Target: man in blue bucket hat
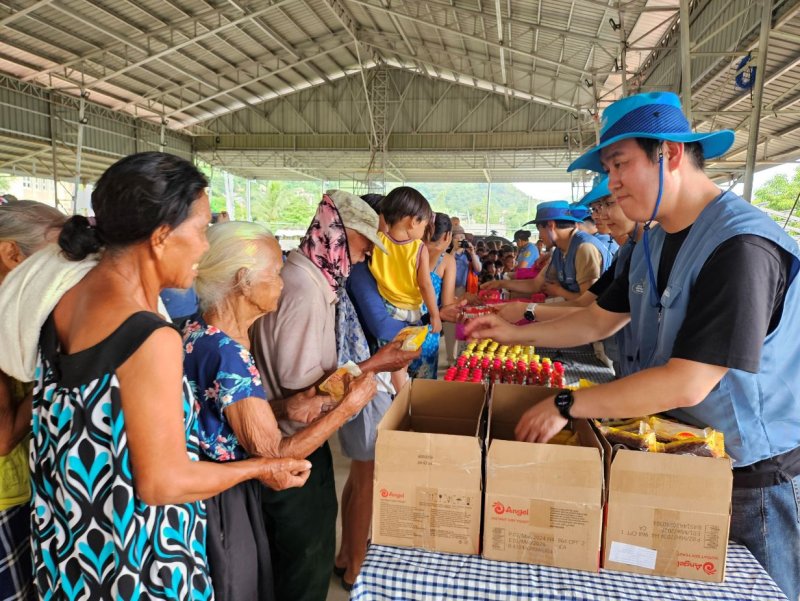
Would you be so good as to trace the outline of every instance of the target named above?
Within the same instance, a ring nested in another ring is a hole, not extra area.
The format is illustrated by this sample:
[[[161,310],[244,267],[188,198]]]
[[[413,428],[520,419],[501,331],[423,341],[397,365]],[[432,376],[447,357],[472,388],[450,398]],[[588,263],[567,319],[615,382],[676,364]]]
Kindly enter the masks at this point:
[[[594,237],[579,230],[577,226],[583,220],[584,208],[577,215],[565,199],[539,203],[535,219],[530,223],[535,223],[540,239],[544,240],[547,246],[555,246],[549,266],[541,271],[533,280],[505,280],[487,283],[484,288],[503,288],[528,293],[544,292],[550,297],[560,297],[570,300],[576,299],[588,289],[610,265],[612,260],[607,247]]]
[[[605,202],[610,195],[607,176],[595,176],[592,189],[579,200],[572,205],[574,214],[579,215],[578,211],[582,210],[585,214],[582,229],[595,237],[608,247],[609,252],[612,256],[616,255],[620,245],[610,233],[601,213],[595,209],[601,202]]]
[[[746,545],[791,600],[800,598],[800,370],[796,366],[800,348],[800,254],[796,243],[765,214],[731,192],[722,192],[703,172],[704,160],[722,155],[733,144],[733,132],[692,133],[674,93],[651,93],[624,98],[608,107],[603,116],[600,143],[576,160],[570,167],[607,171],[611,195],[629,218],[646,223],[643,241],[634,248],[628,276],[618,278],[592,308],[570,318],[574,326],[561,334],[561,344],[570,345],[606,336],[629,322],[634,342],[637,374],[573,394],[559,393],[552,403],[541,403],[524,415],[517,427],[518,439],[546,441],[565,424],[565,417],[624,417],[669,410],[678,419],[724,432],[727,451],[735,463],[730,537]],[[484,335],[487,329],[479,323],[470,327],[471,335]],[[532,338],[534,344],[546,344],[541,335]],[[649,228],[656,219],[660,227]]]

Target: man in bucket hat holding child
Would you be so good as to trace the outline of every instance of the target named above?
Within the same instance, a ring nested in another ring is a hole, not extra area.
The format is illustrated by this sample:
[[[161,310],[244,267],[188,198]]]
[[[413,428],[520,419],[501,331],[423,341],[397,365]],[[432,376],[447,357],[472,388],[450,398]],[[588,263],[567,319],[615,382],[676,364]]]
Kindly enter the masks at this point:
[[[564,426],[568,417],[624,417],[668,411],[680,420],[721,430],[734,465],[731,538],[745,544],[792,601],[800,598],[800,371],[797,367],[800,325],[800,254],[796,244],[770,218],[732,192],[723,192],[703,173],[704,161],[724,154],[735,141],[732,131],[693,133],[674,93],[649,93],[623,98],[604,111],[600,143],[576,160],[569,168],[608,172],[610,193],[629,219],[646,224],[644,239],[635,247],[627,276],[619,277],[589,310],[570,316],[570,328],[560,328],[559,343],[565,347],[606,337],[630,322],[635,349],[636,373],[608,384],[556,395],[553,402],[539,403],[522,417],[515,432],[520,440],[546,441]],[[556,333],[534,325],[513,330],[493,317],[475,319],[468,329],[471,336],[504,333],[502,337],[544,344]]]

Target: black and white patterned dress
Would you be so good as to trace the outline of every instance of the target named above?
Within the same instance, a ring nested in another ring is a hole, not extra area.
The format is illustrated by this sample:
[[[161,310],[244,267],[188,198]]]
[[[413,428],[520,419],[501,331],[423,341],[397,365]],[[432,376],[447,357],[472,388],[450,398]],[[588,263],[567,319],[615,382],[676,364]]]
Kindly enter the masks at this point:
[[[42,329],[33,404],[33,438],[31,449],[34,578],[40,599],[97,600],[208,600],[213,598],[206,557],[206,516],[203,502],[149,507],[136,495],[116,371],[157,328],[172,326],[153,313],[141,312],[131,315],[113,334],[92,347],[70,355],[60,354],[52,315]],[[187,453],[193,461],[199,458],[192,396],[184,380],[183,403]]]

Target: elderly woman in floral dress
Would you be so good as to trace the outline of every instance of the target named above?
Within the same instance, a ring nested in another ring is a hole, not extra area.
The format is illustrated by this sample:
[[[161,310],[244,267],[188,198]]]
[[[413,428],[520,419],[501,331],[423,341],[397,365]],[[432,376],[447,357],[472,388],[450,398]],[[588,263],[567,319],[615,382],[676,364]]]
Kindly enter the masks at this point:
[[[227,222],[211,227],[208,234],[209,250],[200,261],[195,285],[200,301],[201,314],[184,326],[185,371],[197,403],[200,446],[206,459],[218,462],[238,461],[250,456],[275,457],[306,457],[374,396],[376,386],[372,374],[366,374],[353,382],[341,403],[336,406],[330,396],[317,395],[314,386],[284,399],[268,399],[250,350],[248,329],[257,318],[275,310],[283,287],[280,273],[283,263],[279,244],[263,225],[243,222]],[[261,487],[257,481],[246,482],[207,501],[209,564],[216,600],[274,600],[269,544],[261,510]],[[276,418],[284,417],[305,423],[315,422],[291,437],[282,437]]]

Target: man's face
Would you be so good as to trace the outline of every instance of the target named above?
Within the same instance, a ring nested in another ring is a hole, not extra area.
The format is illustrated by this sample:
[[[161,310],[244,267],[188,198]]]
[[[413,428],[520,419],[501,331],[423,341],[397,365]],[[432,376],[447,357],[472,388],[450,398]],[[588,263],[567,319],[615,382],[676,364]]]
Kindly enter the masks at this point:
[[[659,180],[659,163],[654,164],[634,139],[626,139],[615,143],[601,150],[601,161],[609,177],[609,187],[613,198],[628,218],[634,221],[645,222],[651,218],[658,194]]]

